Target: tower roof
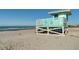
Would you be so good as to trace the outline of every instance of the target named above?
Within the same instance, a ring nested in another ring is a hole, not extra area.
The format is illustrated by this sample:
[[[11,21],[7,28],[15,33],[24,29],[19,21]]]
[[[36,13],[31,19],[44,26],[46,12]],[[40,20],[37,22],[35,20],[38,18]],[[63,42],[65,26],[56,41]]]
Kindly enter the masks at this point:
[[[60,10],[56,11],[48,12],[48,14],[53,15],[63,13],[67,13],[65,14],[71,15],[71,10],[70,9],[66,9],[64,10]]]

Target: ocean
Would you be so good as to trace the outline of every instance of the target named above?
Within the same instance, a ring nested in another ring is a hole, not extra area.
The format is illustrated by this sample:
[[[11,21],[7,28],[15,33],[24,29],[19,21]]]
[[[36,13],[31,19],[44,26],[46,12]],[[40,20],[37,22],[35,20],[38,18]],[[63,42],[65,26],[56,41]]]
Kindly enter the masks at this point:
[[[34,26],[0,26],[0,31],[14,31],[21,30],[25,30],[34,29],[36,27]]]

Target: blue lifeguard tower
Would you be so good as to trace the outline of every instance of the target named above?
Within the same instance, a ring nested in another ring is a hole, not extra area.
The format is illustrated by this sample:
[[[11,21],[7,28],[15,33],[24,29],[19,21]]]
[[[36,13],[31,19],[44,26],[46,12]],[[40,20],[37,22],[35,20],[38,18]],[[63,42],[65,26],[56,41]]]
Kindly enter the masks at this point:
[[[67,10],[60,10],[49,12],[47,13],[52,16],[51,17],[51,18],[40,19],[36,20],[36,32],[37,34],[40,33],[46,32],[47,34],[54,33],[61,34],[59,33],[64,34],[65,34],[68,28],[68,16],[72,15],[71,14],[71,10],[69,9],[65,9]],[[60,30],[59,31],[59,29],[60,29]]]

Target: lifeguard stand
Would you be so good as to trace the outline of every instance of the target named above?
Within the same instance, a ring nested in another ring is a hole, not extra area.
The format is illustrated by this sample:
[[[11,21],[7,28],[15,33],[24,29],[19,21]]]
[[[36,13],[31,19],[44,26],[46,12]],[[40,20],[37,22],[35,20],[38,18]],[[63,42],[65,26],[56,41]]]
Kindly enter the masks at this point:
[[[57,10],[59,11],[49,12],[47,13],[52,16],[50,17],[52,18],[41,19],[37,20],[36,23],[36,32],[37,34],[43,32],[41,33],[46,32],[48,33],[46,34],[54,33],[52,32],[57,33],[61,32],[61,34],[65,34],[66,31],[68,27],[68,16],[72,15],[71,14],[71,10]],[[61,31],[58,30],[61,29]]]

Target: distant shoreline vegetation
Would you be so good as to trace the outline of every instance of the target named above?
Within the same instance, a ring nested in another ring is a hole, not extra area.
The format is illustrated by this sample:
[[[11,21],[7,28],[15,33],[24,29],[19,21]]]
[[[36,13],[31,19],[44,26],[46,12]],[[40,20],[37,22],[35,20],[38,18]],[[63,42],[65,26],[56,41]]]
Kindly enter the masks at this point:
[[[0,31],[13,31],[20,30],[24,30],[35,29],[35,26],[0,26]]]
[[[75,28],[79,27],[79,25],[68,25],[69,28]]]

